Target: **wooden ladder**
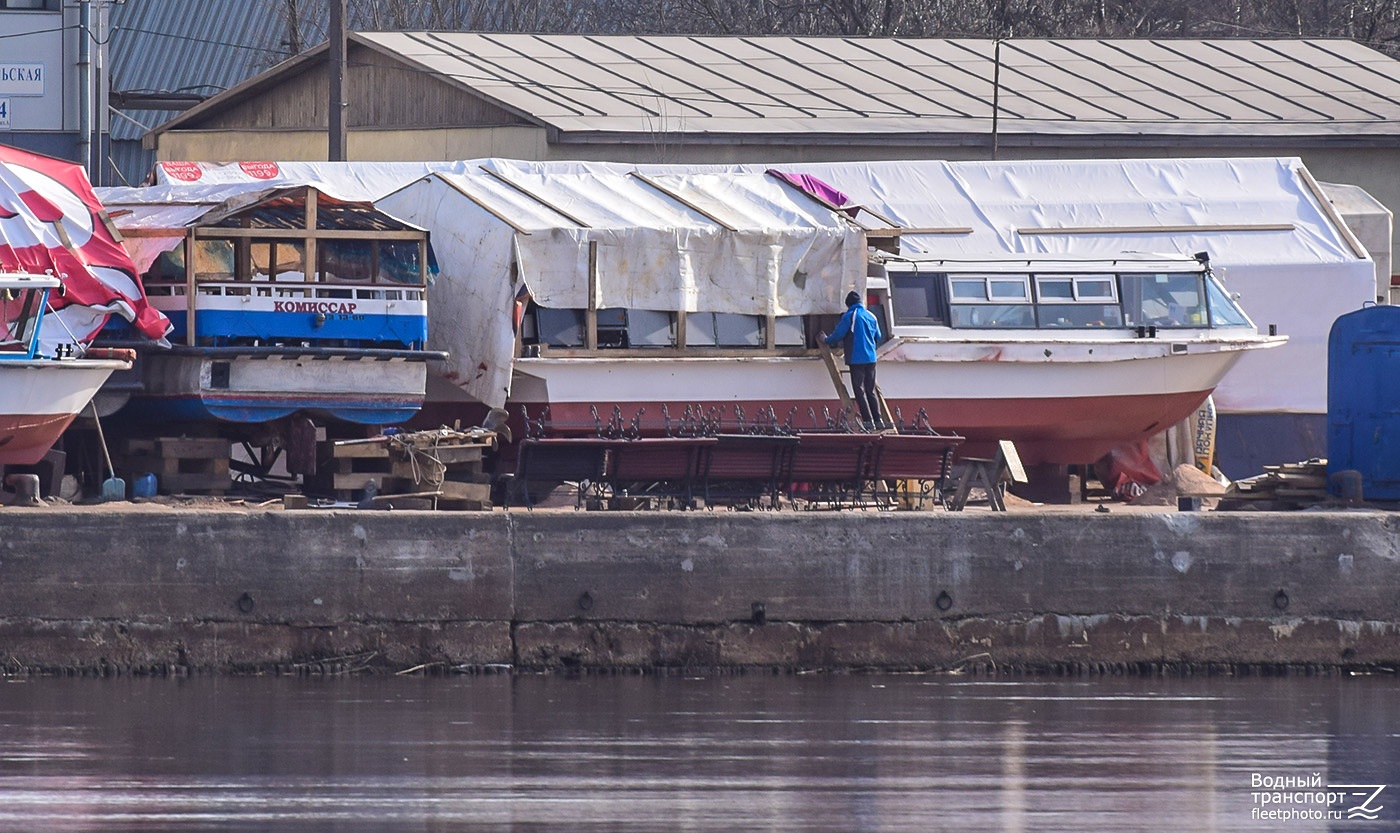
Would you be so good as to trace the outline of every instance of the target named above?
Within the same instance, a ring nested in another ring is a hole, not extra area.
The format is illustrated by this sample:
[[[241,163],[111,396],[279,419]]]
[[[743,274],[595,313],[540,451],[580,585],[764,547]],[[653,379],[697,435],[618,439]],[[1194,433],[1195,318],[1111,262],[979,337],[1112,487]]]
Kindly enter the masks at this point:
[[[857,415],[860,409],[855,406],[849,387],[842,377],[842,372],[832,349],[825,341],[825,334],[819,333],[817,343],[828,372],[839,397],[843,409]],[[877,383],[875,390],[877,400],[884,422],[889,425],[896,426],[891,411]]]

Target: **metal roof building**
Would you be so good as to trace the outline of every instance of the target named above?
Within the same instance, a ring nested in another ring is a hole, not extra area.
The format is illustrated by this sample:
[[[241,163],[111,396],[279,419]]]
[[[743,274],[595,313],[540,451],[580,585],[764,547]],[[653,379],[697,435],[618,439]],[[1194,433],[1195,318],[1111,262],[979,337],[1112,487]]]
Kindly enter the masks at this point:
[[[702,163],[905,159],[1128,158],[1191,156],[1299,155],[1322,180],[1363,185],[1391,209],[1400,206],[1400,110],[1400,61],[1347,40],[1007,40],[545,35],[412,32],[353,33],[347,74],[350,159],[446,160],[498,156],[535,160]],[[146,140],[162,160],[325,159],[327,50],[324,44],[224,92],[155,129]]]
[[[141,182],[155,161],[154,154],[142,147],[141,139],[148,131],[195,104],[241,82],[286,58],[285,31],[272,4],[247,0],[145,0],[114,5],[110,12],[110,143],[111,171],[102,171],[100,181]]]

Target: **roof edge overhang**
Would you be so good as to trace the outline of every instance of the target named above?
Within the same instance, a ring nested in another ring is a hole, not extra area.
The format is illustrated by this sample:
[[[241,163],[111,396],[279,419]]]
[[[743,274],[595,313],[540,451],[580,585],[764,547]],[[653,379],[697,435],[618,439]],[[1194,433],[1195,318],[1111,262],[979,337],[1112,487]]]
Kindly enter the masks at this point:
[[[1234,134],[1198,134],[1191,136],[1162,133],[1097,133],[1091,134],[999,133],[995,143],[998,147],[1088,149],[1108,147],[1173,147],[1253,150],[1307,148],[1395,148],[1400,146],[1400,130],[1390,134],[1370,135],[1319,133],[1305,133],[1284,135]],[[994,137],[988,132],[886,133],[876,134],[833,133],[678,133],[668,137],[668,143],[676,145],[769,145],[919,147],[992,147]],[[576,145],[589,144],[655,144],[655,133],[623,131],[568,131],[549,125],[548,136],[550,144]]]

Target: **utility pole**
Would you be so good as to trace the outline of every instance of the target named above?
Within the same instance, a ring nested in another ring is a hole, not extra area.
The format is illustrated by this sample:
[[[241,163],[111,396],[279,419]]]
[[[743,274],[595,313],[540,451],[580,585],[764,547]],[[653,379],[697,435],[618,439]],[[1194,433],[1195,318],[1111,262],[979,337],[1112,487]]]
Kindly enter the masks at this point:
[[[347,140],[345,120],[346,96],[345,80],[347,43],[346,22],[346,0],[330,0],[330,28],[328,76],[329,86],[328,139],[328,161],[347,161]]]
[[[93,0],[79,0],[78,54],[77,61],[78,79],[78,133],[77,152],[78,160],[86,169],[90,179],[94,172],[92,140],[93,126],[93,93],[95,88],[92,55],[93,25],[92,11]]]
[[[991,161],[997,161],[999,148],[999,107],[1001,62],[1000,58],[1002,38],[999,32],[994,45],[994,62],[992,108],[991,137]]]

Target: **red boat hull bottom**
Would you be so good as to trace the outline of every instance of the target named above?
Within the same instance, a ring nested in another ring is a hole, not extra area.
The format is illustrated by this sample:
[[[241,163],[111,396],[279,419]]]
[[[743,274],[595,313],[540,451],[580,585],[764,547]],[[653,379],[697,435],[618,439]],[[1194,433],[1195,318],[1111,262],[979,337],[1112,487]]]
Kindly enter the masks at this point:
[[[998,440],[1013,440],[1024,464],[1091,464],[1120,444],[1146,439],[1191,415],[1211,391],[1201,391],[1124,397],[889,400],[890,409],[905,426],[914,424],[921,410],[928,424],[938,432],[959,434],[968,440],[959,453],[968,456],[990,456]],[[835,419],[841,406],[834,400],[765,400],[755,399],[736,402],[699,399],[689,402],[632,401],[560,402],[510,402],[510,425],[517,439],[523,435],[522,405],[534,420],[548,412],[548,429],[555,434],[587,435],[618,419],[630,430],[634,423],[643,435],[683,432],[688,408],[691,418],[720,416],[725,431],[734,431],[771,423],[790,424],[797,430],[825,427],[828,416]],[[459,403],[429,402],[413,424],[477,424],[486,412],[482,406]],[[739,424],[737,412],[744,414],[744,425]]]
[[[25,415],[3,414],[0,418],[0,465],[27,465],[39,462],[51,448],[75,417],[75,414],[55,414]]]

